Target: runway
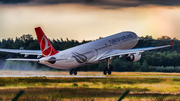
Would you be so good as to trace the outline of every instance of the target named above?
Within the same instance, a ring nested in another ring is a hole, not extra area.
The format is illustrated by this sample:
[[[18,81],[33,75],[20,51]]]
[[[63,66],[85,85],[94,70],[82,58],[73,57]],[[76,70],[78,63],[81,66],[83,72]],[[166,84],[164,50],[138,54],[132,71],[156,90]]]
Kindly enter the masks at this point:
[[[103,73],[98,74],[100,73],[94,74],[93,72],[93,75],[88,74],[88,72],[81,72],[77,74],[79,75],[69,75],[69,74],[68,70],[67,72],[57,72],[41,71],[0,71],[0,77],[54,77],[69,78],[103,78],[107,77],[101,74]]]
[[[135,73],[134,77],[133,75],[127,75],[127,73],[130,74],[132,73],[124,72],[119,72],[121,73],[115,72],[114,74],[110,75],[103,75],[103,73],[101,72],[78,72],[78,75],[69,75],[69,72],[67,71],[64,72],[60,71],[56,72],[42,71],[0,71],[0,77],[52,77],[69,78],[180,78],[180,74],[178,73],[150,73],[152,74],[146,73]]]

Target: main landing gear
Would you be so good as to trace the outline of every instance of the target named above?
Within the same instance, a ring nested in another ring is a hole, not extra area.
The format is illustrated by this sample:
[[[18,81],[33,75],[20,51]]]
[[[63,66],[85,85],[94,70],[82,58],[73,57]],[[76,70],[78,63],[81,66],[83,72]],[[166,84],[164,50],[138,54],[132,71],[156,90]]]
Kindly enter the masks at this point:
[[[72,74],[77,75],[77,69],[76,68],[69,71],[70,76],[71,75],[74,75]]]
[[[115,69],[114,68],[111,64],[112,60],[111,58],[108,58],[108,65],[107,65],[105,70],[103,72],[105,76],[108,72],[109,75],[111,75],[111,71]]]

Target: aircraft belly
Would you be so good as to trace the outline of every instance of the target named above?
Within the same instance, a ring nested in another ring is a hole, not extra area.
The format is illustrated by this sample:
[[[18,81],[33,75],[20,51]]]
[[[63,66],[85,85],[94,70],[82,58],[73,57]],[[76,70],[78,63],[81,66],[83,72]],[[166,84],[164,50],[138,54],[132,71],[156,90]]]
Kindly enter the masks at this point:
[[[71,69],[79,66],[79,63],[75,62],[77,61],[71,60],[63,60],[59,61],[55,61],[57,62],[53,64],[45,64],[47,65],[54,68],[61,69]]]

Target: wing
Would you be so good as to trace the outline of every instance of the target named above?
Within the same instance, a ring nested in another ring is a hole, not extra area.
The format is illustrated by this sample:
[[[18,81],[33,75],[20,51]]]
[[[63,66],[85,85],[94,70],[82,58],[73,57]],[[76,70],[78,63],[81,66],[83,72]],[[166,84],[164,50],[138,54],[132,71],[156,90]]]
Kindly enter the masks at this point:
[[[129,49],[125,49],[123,50],[119,49],[111,50],[99,58],[99,60],[101,60],[112,57],[117,56],[123,57],[124,56],[132,54],[138,54],[136,53],[140,54],[144,52],[144,51],[157,49],[164,48],[168,47],[173,46],[174,41],[172,40],[170,45],[159,46],[157,47],[151,47],[141,48]]]
[[[42,54],[41,50],[28,50],[14,49],[0,49],[1,52],[7,52],[12,53],[16,53],[28,55],[42,55]]]

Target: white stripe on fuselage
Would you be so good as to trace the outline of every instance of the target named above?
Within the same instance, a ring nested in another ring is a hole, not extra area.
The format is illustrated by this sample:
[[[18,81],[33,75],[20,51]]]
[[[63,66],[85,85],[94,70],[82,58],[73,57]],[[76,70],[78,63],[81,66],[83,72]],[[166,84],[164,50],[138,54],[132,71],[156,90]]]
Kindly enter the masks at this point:
[[[101,61],[98,61],[99,57],[103,56],[106,53],[111,50],[116,49],[130,49],[134,47],[137,43],[138,41],[138,37],[135,33],[131,32],[123,32],[107,37],[91,42],[87,43],[71,48],[61,51],[58,53],[52,56],[46,57],[41,58],[40,61],[48,60],[49,58],[54,57],[58,60],[53,64],[51,64],[47,62],[39,62],[51,67],[61,69],[69,69],[74,68],[87,64],[99,63]],[[74,57],[75,56],[77,57]],[[87,61],[84,61],[85,60]]]

